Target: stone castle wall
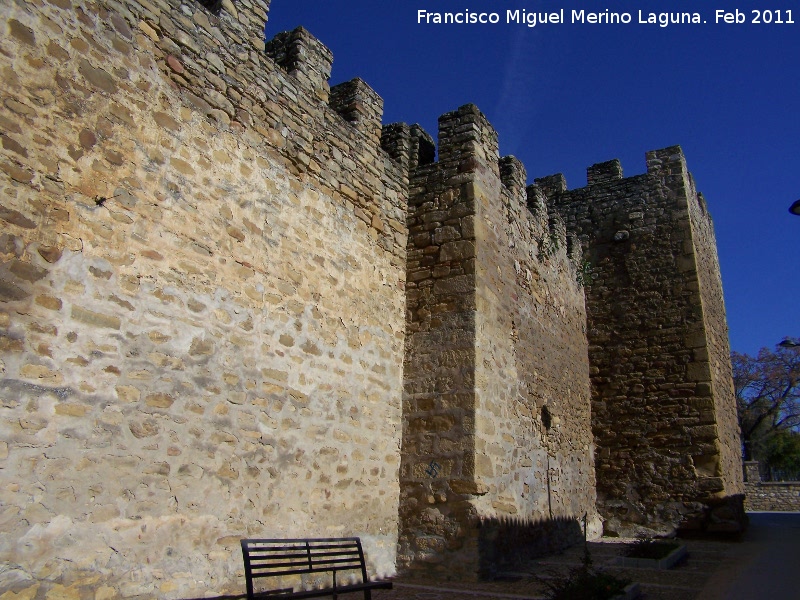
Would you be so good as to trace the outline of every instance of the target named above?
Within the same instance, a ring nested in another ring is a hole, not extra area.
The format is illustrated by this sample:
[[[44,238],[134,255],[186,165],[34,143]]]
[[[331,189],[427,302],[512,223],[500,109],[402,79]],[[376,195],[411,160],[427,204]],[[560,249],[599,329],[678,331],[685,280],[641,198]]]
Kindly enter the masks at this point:
[[[547,212],[542,194],[535,187],[525,188],[526,174],[524,166],[511,156],[500,160],[499,179],[495,168],[482,173],[482,195],[477,197],[476,236],[478,240],[476,368],[476,429],[478,433],[476,477],[490,491],[473,502],[484,521],[480,547],[491,559],[487,563],[512,563],[521,547],[525,553],[552,551],[582,539],[583,519],[590,539],[602,533],[601,521],[597,513],[586,327],[586,316],[582,285],[578,279],[579,258],[574,238],[569,238],[558,216]]]
[[[279,67],[264,55],[261,33],[268,4],[240,2],[216,16],[195,2],[71,2],[7,3],[3,11],[1,122],[3,126],[0,291],[2,434],[2,589],[33,589],[42,582],[77,595],[96,589],[96,598],[142,594],[163,598],[242,590],[239,537],[358,535],[364,538],[372,572],[387,575],[395,572],[404,318],[406,174],[379,148],[380,99],[358,80],[328,93],[324,47],[302,30],[283,45],[317,49]]]
[[[24,592],[25,597],[183,597],[242,592],[241,537],[362,536],[371,574],[418,573],[464,577],[490,574],[517,553],[555,549],[601,531],[598,506],[615,528],[654,523],[666,530],[676,519],[738,489],[729,467],[736,459],[727,385],[725,324],[711,224],[675,149],[653,153],[647,175],[622,180],[617,163],[592,168],[589,187],[567,192],[562,178],[551,176],[525,188],[526,170],[514,157],[499,158],[497,133],[471,104],[440,117],[438,158],[433,140],[416,125],[381,125],[382,99],[358,78],[330,88],[331,51],[302,28],[262,41],[269,1],[117,0],[8,0],[3,15],[0,48],[0,186],[0,523],[0,591]]]
[[[712,227],[689,175],[681,149],[676,147],[648,153],[646,175],[624,178],[618,160],[589,167],[587,187],[567,192],[562,178],[557,176],[538,180],[567,223],[568,230],[577,232],[585,249],[587,276],[586,296],[593,392],[592,413],[597,452],[598,501],[607,532],[628,535],[642,533],[667,533],[677,528],[735,527],[741,513],[741,468],[734,458],[739,446],[732,389],[724,368],[727,340]],[[733,504],[710,522],[708,510],[729,497]]]
[[[589,391],[583,296],[567,254],[564,227],[551,232],[543,200],[527,210],[524,167],[512,157],[499,159],[496,133],[475,106],[466,106],[439,119],[439,162],[420,166],[411,174],[409,229],[408,308],[403,460],[401,472],[401,559],[417,570],[463,578],[499,561],[503,540],[495,540],[495,529],[524,529],[519,541],[542,551],[576,539],[575,533],[545,540],[548,524],[561,520],[575,524],[588,512],[595,532],[600,529],[595,510],[593,443],[590,431]],[[549,411],[553,421],[543,426],[541,410]],[[540,251],[550,242],[550,252]]]

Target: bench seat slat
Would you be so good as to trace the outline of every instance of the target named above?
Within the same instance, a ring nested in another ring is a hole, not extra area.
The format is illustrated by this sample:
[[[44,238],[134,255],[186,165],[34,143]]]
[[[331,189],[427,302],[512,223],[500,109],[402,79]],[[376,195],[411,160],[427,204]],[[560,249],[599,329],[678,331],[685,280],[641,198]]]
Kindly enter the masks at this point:
[[[360,569],[361,565],[360,561],[355,560],[349,559],[340,559],[312,560],[310,564],[308,560],[302,561],[259,561],[251,559],[251,570],[266,570],[280,568],[284,570],[289,569],[294,569],[300,572],[319,570],[331,570],[334,566],[337,570],[356,569]]]
[[[308,553],[280,554],[269,554],[255,553],[251,552],[250,555],[251,562],[259,560],[269,561],[292,560],[304,559],[308,560]],[[329,558],[346,559],[351,560],[356,562],[360,562],[360,557],[357,551],[353,552],[331,552],[317,553],[312,551],[311,556],[319,560]]]
[[[360,566],[360,562],[356,557],[355,561],[352,557],[340,558],[333,557],[327,558],[323,557],[323,558],[312,557],[311,562],[311,566],[322,565],[328,565],[351,564],[358,566]]]
[[[330,572],[337,571],[343,571],[360,570],[360,565],[353,565],[342,567],[338,567],[335,569],[322,566],[317,568],[305,568],[301,569],[293,568],[283,568],[279,565],[271,567],[251,567],[252,577],[265,577],[283,575],[295,575]]]
[[[268,557],[262,556],[250,557],[251,564],[278,564],[283,563],[302,564],[309,565],[309,560],[308,556],[296,555],[298,556],[283,556],[279,558]]]
[[[252,560],[260,559],[269,560],[277,560],[290,559],[307,558],[308,554],[306,551],[291,553],[283,552],[279,554],[275,553],[264,553],[251,551],[250,556]]]
[[[311,572],[307,571],[287,570],[277,570],[275,571],[270,571],[266,572],[262,571],[258,572],[254,571],[250,574],[253,579],[260,578],[276,577],[281,576],[296,575],[307,574]],[[320,573],[324,573],[326,571],[320,571]]]

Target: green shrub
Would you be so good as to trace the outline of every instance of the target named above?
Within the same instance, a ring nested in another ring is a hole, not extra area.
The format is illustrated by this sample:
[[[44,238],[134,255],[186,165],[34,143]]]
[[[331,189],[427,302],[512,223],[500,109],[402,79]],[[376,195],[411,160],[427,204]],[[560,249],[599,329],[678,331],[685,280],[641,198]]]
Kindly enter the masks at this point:
[[[572,569],[567,577],[544,581],[549,590],[548,599],[553,600],[607,600],[624,593],[626,587],[631,581],[594,568],[587,547],[584,553],[583,564],[579,567]]]

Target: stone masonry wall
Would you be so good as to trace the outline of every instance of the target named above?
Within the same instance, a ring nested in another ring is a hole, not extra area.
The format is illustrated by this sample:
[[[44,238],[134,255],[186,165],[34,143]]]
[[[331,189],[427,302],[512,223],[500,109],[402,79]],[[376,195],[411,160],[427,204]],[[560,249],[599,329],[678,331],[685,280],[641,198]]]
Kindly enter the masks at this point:
[[[564,229],[550,231],[543,200],[533,206],[534,214],[527,209],[524,168],[513,158],[498,159],[496,133],[474,105],[444,115],[439,122],[440,158],[436,164],[421,167],[412,174],[409,225],[408,325],[402,479],[400,558],[415,572],[451,577],[486,575],[522,547],[542,551],[575,541],[579,520],[588,514],[593,534],[600,532],[595,507],[593,445],[590,427],[588,367],[583,296],[567,254]],[[554,245],[549,252],[539,252],[548,241]],[[546,427],[542,422],[542,410],[549,411]]]
[[[489,491],[473,501],[483,521],[481,553],[483,563],[513,563],[516,553],[553,551],[581,540],[584,517],[590,539],[599,535],[603,529],[596,508],[593,438],[591,432],[589,369],[584,296],[577,269],[580,255],[572,252],[578,245],[567,235],[559,216],[547,214],[542,193],[533,186],[525,190],[526,170],[514,157],[503,157],[496,168],[481,170],[476,196],[477,279],[476,392],[476,477]]]
[[[679,147],[647,153],[648,174],[623,179],[618,160],[592,166],[588,172],[588,187],[567,192],[563,179],[557,176],[538,180],[548,193],[550,201],[564,217],[568,230],[579,235],[584,246],[590,362],[592,366],[593,424],[597,448],[598,501],[608,534],[668,533],[679,527],[710,529],[739,528],[741,517],[741,469],[732,456],[738,446],[731,416],[734,405],[723,357],[727,344],[713,236],[707,215],[703,214]]]
[[[427,566],[442,574],[459,561],[446,559],[449,552],[470,556],[462,567],[474,574],[476,548],[468,542],[468,530],[474,519],[469,497],[474,479],[475,329],[475,263],[473,174],[468,169],[459,174],[460,153],[469,146],[470,140],[463,142],[458,137],[458,114],[442,116],[439,121],[439,162],[419,165],[411,174],[409,187],[406,351],[404,368],[403,431],[401,481],[399,563],[425,572]],[[433,143],[420,131],[423,145]]]
[[[600,530],[599,506],[610,532],[667,531],[677,525],[736,526],[738,440],[731,410],[727,336],[712,226],[677,147],[648,154],[648,174],[623,180],[618,161],[590,167],[588,187],[567,192],[562,176],[541,179],[525,189],[526,170],[514,157],[499,158],[496,131],[471,104],[440,117],[438,162],[434,142],[418,125],[381,125],[383,100],[360,78],[329,87],[332,53],[303,28],[261,39],[270,0],[6,0],[0,23],[0,487],[0,594],[23,598],[178,598],[243,591],[239,537],[362,536],[371,574],[412,573],[464,578],[491,574],[520,554],[556,549]]]
[[[395,571],[404,315],[406,174],[379,148],[381,101],[360,79],[329,91],[330,52],[302,29],[272,45],[280,65],[265,55],[261,32],[269,3],[262,0],[223,1],[219,15],[190,0],[75,2],[68,0],[9,1],[4,4],[0,48],[0,125],[2,129],[0,219],[0,523],[0,591],[24,591],[24,597],[186,597],[243,590],[239,537],[358,535],[364,538],[371,572],[386,575]]]
[[[746,495],[745,500],[745,508],[749,511],[779,511],[796,512],[800,511],[800,482],[795,481],[779,482],[765,482],[761,481],[758,461],[746,461],[744,465],[745,482],[744,486]]]
[[[775,511],[800,512],[800,482],[746,482],[744,486],[745,490],[745,507],[747,511]]]

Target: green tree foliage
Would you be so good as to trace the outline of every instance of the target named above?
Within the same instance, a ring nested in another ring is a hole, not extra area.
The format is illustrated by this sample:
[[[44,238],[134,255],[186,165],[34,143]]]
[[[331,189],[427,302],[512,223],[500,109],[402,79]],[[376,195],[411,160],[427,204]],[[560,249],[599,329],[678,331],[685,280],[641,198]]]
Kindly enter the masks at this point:
[[[790,430],[780,430],[768,437],[765,443],[765,457],[772,473],[776,471],[794,474],[800,473],[800,433]]]
[[[772,351],[763,347],[756,357],[733,352],[731,356],[739,422],[741,429],[744,456],[745,460],[758,460],[769,465],[771,455],[775,461],[781,453],[795,447],[792,431],[800,426],[800,341],[787,338]]]

